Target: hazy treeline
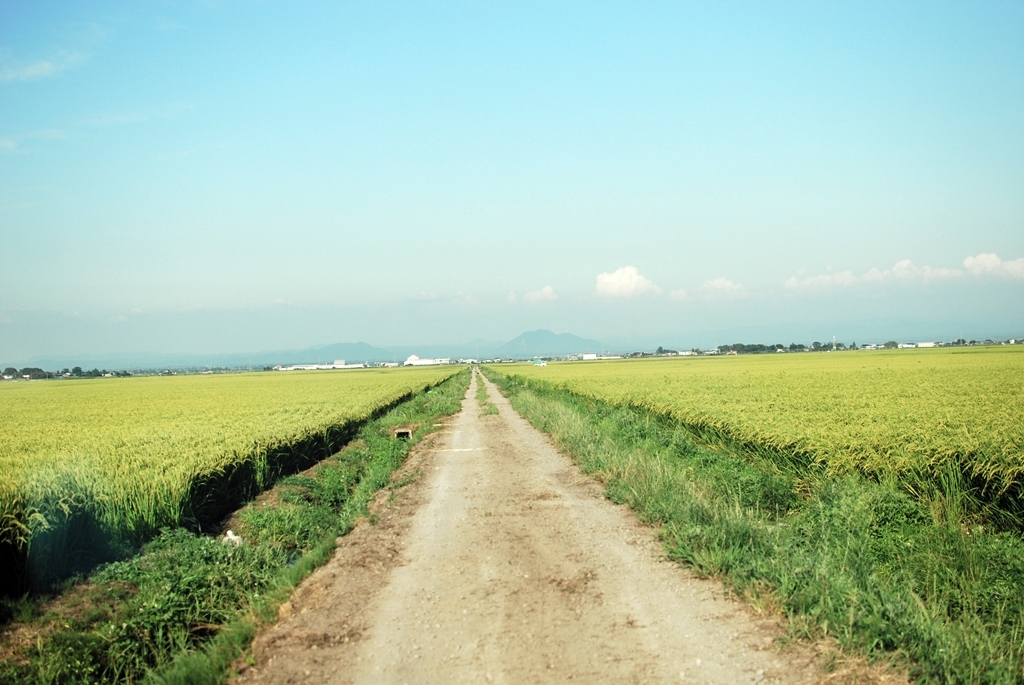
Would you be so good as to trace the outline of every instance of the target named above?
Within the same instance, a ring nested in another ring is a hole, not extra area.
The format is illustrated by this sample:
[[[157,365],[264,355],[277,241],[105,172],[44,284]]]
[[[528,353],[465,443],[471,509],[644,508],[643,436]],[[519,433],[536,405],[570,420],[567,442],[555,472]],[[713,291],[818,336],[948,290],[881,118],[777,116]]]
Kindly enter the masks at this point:
[[[20,370],[14,367],[8,367],[4,369],[3,376],[5,380],[18,379],[41,379],[65,377],[77,378],[100,377],[109,375],[118,376],[131,376],[128,371],[111,371],[96,369],[85,371],[79,365],[71,369],[66,368],[58,372],[51,372],[35,367],[26,367]]]

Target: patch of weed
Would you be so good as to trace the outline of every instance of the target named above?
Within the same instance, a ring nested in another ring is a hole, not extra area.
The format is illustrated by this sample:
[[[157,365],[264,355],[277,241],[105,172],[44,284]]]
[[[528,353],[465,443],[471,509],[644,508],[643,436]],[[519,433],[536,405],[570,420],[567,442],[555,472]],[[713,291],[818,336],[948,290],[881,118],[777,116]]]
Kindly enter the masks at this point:
[[[496,415],[499,413],[497,407],[490,402],[487,388],[481,377],[478,377],[477,382],[476,399],[481,410],[481,414],[485,416],[490,415]]]

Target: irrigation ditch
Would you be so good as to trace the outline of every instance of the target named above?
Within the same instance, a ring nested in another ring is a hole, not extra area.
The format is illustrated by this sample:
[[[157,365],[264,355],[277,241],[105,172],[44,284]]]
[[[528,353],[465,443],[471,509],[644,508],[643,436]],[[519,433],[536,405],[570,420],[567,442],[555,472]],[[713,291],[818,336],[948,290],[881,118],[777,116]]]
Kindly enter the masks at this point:
[[[138,538],[120,539],[116,545],[95,546],[62,565],[52,558],[76,545],[107,533],[88,506],[70,508],[51,537],[18,550],[8,570],[19,574],[13,590],[34,589],[29,595],[10,594],[3,600],[4,620],[0,642],[0,683],[182,682],[222,682],[226,667],[245,649],[260,624],[272,620],[277,606],[300,580],[332,556],[336,538],[346,533],[415,444],[436,429],[439,420],[458,411],[470,374],[465,370],[420,392],[400,396],[361,421],[351,421],[258,454],[257,458],[197,479],[190,488],[179,524],[147,532],[140,552]],[[233,539],[217,537],[227,524],[235,527]],[[409,438],[395,436],[398,425],[409,430]]]

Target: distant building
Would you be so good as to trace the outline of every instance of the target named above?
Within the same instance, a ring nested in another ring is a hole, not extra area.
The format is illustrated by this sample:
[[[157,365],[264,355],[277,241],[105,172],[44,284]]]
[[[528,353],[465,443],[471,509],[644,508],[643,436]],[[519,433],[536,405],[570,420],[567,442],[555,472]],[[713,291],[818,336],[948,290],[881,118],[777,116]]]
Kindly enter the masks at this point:
[[[414,354],[409,356],[403,365],[406,366],[419,366],[436,365],[451,364],[451,358],[439,358],[435,359],[421,358]]]
[[[585,353],[581,356],[583,360],[597,360],[599,356],[595,353]]]
[[[936,347],[936,343],[934,342],[920,342],[915,345],[919,348],[931,348]]]
[[[899,343],[898,346],[899,349],[910,349],[915,348],[918,346],[914,343]]]
[[[331,364],[314,364],[294,365],[286,366],[278,365],[272,368],[281,371],[308,370],[347,369],[365,368],[366,364],[362,363],[354,364],[346,364],[344,360],[336,360]]]

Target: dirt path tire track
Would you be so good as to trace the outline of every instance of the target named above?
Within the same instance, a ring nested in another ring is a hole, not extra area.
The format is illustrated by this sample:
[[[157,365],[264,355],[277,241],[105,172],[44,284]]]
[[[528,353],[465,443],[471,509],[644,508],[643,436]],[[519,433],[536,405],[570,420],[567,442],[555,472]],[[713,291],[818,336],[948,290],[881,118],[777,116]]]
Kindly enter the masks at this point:
[[[307,580],[281,610],[281,621],[258,637],[252,648],[256,666],[245,668],[235,683],[538,683],[561,682],[606,683],[814,683],[826,679],[819,657],[807,646],[776,647],[780,629],[776,621],[756,616],[747,606],[726,596],[718,582],[698,579],[667,560],[654,535],[627,510],[606,500],[599,485],[587,478],[540,433],[523,420],[488,381],[488,395],[500,414],[483,417],[475,399],[476,373],[460,413],[416,450],[396,477],[413,481],[400,489],[383,492],[374,505],[376,525],[362,524],[340,541],[336,557]]]

